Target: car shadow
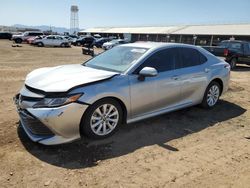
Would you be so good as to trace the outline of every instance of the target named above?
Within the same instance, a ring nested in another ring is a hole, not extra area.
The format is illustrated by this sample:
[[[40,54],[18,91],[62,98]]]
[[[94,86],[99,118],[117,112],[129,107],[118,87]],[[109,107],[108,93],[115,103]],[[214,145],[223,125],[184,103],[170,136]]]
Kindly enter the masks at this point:
[[[44,146],[30,141],[21,127],[18,130],[18,134],[22,143],[28,152],[39,159],[49,164],[69,169],[77,169],[89,167],[97,165],[100,160],[110,159],[128,154],[146,146],[157,145],[164,148],[169,152],[178,152],[179,149],[167,144],[169,141],[183,137],[189,134],[195,133],[214,125],[219,122],[222,122],[241,115],[247,110],[235,104],[221,100],[215,108],[208,110],[197,107],[193,107],[166,114],[153,118],[129,125],[123,125],[116,134],[109,138],[97,141],[84,139],[67,144],[54,146]]]
[[[237,65],[233,70],[233,71],[238,72],[245,72],[250,71],[250,66],[244,65],[246,66],[241,65]]]

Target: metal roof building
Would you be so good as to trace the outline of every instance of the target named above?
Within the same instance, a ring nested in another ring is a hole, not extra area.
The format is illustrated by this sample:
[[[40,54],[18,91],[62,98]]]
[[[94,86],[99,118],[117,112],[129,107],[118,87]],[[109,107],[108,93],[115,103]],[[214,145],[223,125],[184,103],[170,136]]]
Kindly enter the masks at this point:
[[[79,33],[88,34],[99,34],[106,37],[111,36],[116,36],[122,39],[126,35],[131,35],[131,41],[137,41],[139,40],[144,41],[149,41],[172,42],[180,42],[192,44],[206,45],[210,44],[211,45],[219,42],[219,41],[228,39],[232,38],[242,40],[250,40],[250,24],[223,24],[219,25],[189,25],[177,26],[155,27],[106,27],[92,28],[81,31]]]
[[[227,24],[223,25],[198,25],[182,26],[178,26],[156,27],[106,27],[94,28],[86,29],[79,32],[84,33],[114,33],[121,34],[125,33],[136,34],[177,34],[190,35],[188,34],[195,35],[235,35],[235,36],[239,35],[243,35],[250,36],[250,24]]]

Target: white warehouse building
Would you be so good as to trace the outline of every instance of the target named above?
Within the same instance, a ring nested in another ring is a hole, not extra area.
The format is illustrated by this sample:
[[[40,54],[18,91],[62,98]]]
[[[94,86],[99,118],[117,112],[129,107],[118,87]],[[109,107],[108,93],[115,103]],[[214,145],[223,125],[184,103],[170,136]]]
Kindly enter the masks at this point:
[[[222,24],[220,25],[193,25],[177,26],[155,27],[103,27],[91,28],[83,30],[78,33],[83,34],[89,34],[93,35],[98,34],[104,37],[116,36],[118,38],[130,38],[132,42],[139,41],[145,41],[168,42],[172,42],[192,44],[203,45],[217,45],[220,41],[225,40],[231,39],[240,40],[246,40],[250,41],[250,24]]]

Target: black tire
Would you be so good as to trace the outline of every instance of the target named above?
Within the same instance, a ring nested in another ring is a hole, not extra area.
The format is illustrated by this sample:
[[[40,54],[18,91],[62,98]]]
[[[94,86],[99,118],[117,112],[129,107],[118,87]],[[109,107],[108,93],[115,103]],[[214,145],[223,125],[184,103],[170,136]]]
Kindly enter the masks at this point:
[[[22,43],[23,40],[21,38],[17,38],[16,40],[15,38],[15,43],[19,44]]]
[[[62,43],[60,46],[64,48],[65,47],[66,47],[65,43]]]
[[[233,70],[236,68],[237,63],[237,59],[236,58],[232,58],[229,63],[232,71]]]
[[[212,108],[216,105],[219,100],[219,99],[221,92],[221,87],[219,83],[215,81],[212,81],[208,86],[206,89],[201,105],[202,107],[208,109]],[[211,105],[208,104],[208,98],[209,90],[214,86],[218,87],[219,91],[219,92],[218,98],[215,104],[211,106]]]
[[[38,42],[37,45],[39,47],[43,47],[44,45],[42,42]]]
[[[77,46],[81,46],[81,42],[77,42],[76,45]]]
[[[115,100],[110,98],[105,98],[107,99],[102,99],[89,106],[84,115],[82,119],[80,127],[81,133],[89,138],[96,139],[103,139],[109,137],[115,133],[119,128],[121,125],[123,121],[122,119],[123,117],[123,111],[119,102]],[[113,105],[117,110],[119,115],[118,118],[118,122],[113,130],[109,133],[105,135],[99,135],[94,132],[91,127],[91,118],[95,111],[104,104]]]

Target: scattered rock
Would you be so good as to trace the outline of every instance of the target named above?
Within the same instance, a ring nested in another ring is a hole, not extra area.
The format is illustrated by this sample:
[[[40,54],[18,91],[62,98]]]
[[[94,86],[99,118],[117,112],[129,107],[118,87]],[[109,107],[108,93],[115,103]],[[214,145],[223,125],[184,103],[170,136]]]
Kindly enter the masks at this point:
[[[49,186],[50,184],[50,180],[49,180],[45,182],[44,185],[45,186]]]
[[[13,176],[13,172],[10,172],[10,175]]]
[[[98,164],[102,161],[100,160],[96,161],[96,163]]]
[[[171,180],[171,182],[175,182],[177,178],[175,177],[174,176]]]

